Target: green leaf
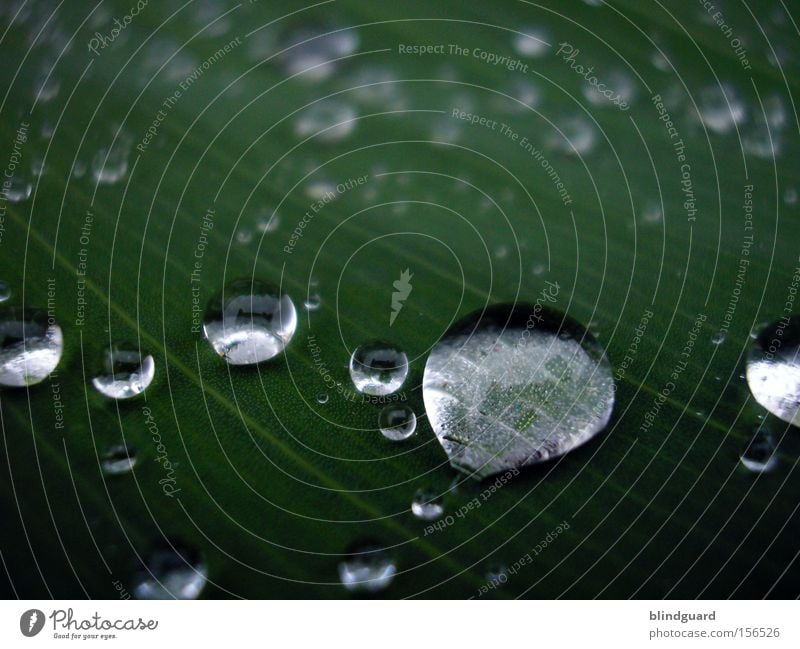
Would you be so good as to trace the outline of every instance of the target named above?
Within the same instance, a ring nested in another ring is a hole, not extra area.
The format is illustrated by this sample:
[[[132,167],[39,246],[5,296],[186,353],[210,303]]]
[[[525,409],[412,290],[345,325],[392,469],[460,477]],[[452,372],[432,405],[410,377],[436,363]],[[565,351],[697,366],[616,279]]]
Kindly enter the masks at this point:
[[[65,332],[65,352],[56,373],[36,387],[0,391],[2,435],[2,593],[9,597],[115,597],[132,591],[135,568],[164,538],[200,549],[210,570],[204,597],[345,597],[337,572],[342,553],[367,539],[388,548],[399,570],[385,597],[797,597],[797,432],[760,409],[741,378],[754,327],[783,316],[798,266],[800,170],[794,160],[800,128],[794,105],[798,68],[796,19],[778,3],[725,4],[722,27],[698,3],[592,3],[326,2],[302,8],[288,2],[150,2],[135,16],[122,0],[91,6],[11,3],[2,10],[2,167],[32,185],[30,198],[2,203],[0,278],[12,291],[9,303],[50,310]],[[476,482],[452,470],[424,415],[420,382],[428,351],[455,321],[490,304],[535,301],[548,282],[559,283],[556,307],[595,333],[616,372],[616,404],[608,429],[567,456],[505,480]],[[283,355],[254,368],[227,366],[202,337],[200,323],[209,298],[242,276],[280,285],[299,309],[298,329]],[[389,340],[407,352],[412,370],[400,395],[418,414],[418,431],[407,443],[391,443],[376,430],[380,408],[353,391],[346,366],[352,349],[370,340]],[[125,340],[155,357],[157,377],[140,398],[113,403],[96,392],[90,382],[105,346]],[[762,424],[778,441],[776,470],[757,475],[742,468],[739,454]],[[419,487],[444,495],[445,519],[438,530],[410,514],[411,499]],[[122,442],[136,448],[137,462],[130,474],[104,476],[99,464],[107,449]],[[586,93],[592,75],[616,92],[631,92],[629,111]],[[513,571],[504,587],[487,589],[486,570],[498,562]],[[722,86],[730,105],[709,128],[709,103]],[[407,277],[412,288],[397,309],[392,294]],[[321,37],[327,31],[336,46],[314,59]],[[307,312],[302,302],[317,292],[320,308]],[[523,38],[528,32],[548,42],[539,49]],[[444,46],[422,55],[407,50],[420,45]],[[21,128],[28,138],[14,149]]]

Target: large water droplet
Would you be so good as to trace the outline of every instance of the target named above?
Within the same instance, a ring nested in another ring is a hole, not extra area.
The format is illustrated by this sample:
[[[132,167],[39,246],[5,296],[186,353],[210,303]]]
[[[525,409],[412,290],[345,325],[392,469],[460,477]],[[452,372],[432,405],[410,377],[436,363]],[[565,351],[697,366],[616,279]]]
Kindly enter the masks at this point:
[[[425,521],[431,521],[439,519],[444,514],[444,509],[441,498],[435,491],[428,489],[418,489],[412,499],[411,508],[412,513],[418,518]]]
[[[126,473],[132,470],[137,461],[136,451],[132,447],[122,444],[112,446],[107,450],[102,459],[101,466],[104,473],[108,475],[116,475]]]
[[[37,384],[46,378],[57,366],[63,351],[63,337],[61,329],[57,323],[48,317],[46,312],[13,308],[0,310],[0,386],[21,387]]]
[[[135,345],[127,345],[123,344],[104,349],[100,373],[92,379],[93,386],[103,395],[115,399],[127,399],[141,394],[151,383],[155,374],[155,366],[153,357],[148,354],[143,355]]]
[[[408,373],[408,362],[406,354],[394,345],[384,342],[376,341],[359,346],[352,354],[349,365],[350,375],[354,385],[359,392],[375,396],[382,396],[394,393],[403,385]]]
[[[339,563],[339,575],[342,585],[351,592],[375,593],[383,590],[389,586],[396,573],[396,565],[384,549],[375,544],[367,543],[354,546],[347,554],[348,556]]]
[[[205,336],[216,352],[232,365],[247,365],[269,360],[284,350],[296,330],[297,318],[295,306],[287,295],[281,295],[278,288],[261,281],[245,279],[231,282],[221,294],[211,299],[207,308],[204,325]]]
[[[412,409],[406,404],[390,404],[383,408],[379,415],[379,428],[384,437],[392,441],[402,441],[407,439],[414,434],[416,427],[416,416]]]
[[[483,477],[512,468],[540,462],[563,454],[584,443],[605,427],[610,418],[614,402],[614,385],[611,367],[601,347],[584,328],[569,318],[538,305],[502,305],[469,316],[457,324],[435,345],[428,358],[423,379],[423,396],[430,423],[454,468]]]
[[[133,593],[137,599],[151,600],[174,599],[188,600],[198,598],[206,583],[208,571],[205,563],[197,550],[184,546],[175,544],[156,549],[150,556],[145,566],[140,569],[134,580]]]
[[[748,384],[756,401],[777,417],[796,426],[800,426],[800,315],[783,318],[759,331],[753,345],[747,362],[746,375]]]

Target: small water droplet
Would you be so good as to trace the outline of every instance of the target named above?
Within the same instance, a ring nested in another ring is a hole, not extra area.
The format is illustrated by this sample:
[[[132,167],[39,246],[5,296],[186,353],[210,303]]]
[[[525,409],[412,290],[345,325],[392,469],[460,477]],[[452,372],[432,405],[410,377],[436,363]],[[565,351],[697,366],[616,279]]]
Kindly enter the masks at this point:
[[[379,415],[379,428],[384,437],[392,441],[402,441],[407,439],[413,435],[416,429],[416,416],[412,409],[406,404],[390,404],[383,408]]]
[[[434,491],[429,489],[418,489],[412,499],[411,508],[412,513],[418,518],[425,521],[431,521],[436,520],[442,517],[444,510],[441,497]]]
[[[221,294],[211,299],[207,308],[204,323],[204,335],[216,352],[232,365],[247,365],[269,360],[284,350],[294,334],[297,324],[296,308],[288,295],[282,295],[277,287],[258,280],[242,279],[230,283]]]
[[[497,306],[471,315],[456,324],[434,347],[429,355],[423,378],[423,398],[431,426],[455,469],[482,477],[512,468],[540,462],[562,455],[586,442],[603,429],[609,421],[614,403],[614,381],[611,367],[601,347],[582,326],[560,313],[537,305],[518,304]]]
[[[794,205],[798,203],[798,199],[800,196],[797,189],[793,187],[787,187],[784,193],[784,202],[788,205]]]
[[[157,600],[170,599],[189,600],[196,599],[201,593],[207,581],[208,569],[199,552],[195,549],[177,544],[157,548],[149,557],[146,563],[134,577],[133,593],[135,598],[143,600]]]
[[[244,227],[239,229],[236,235],[236,239],[238,243],[244,245],[248,244],[252,241],[253,235],[249,228]]]
[[[51,374],[60,360],[63,350],[63,337],[61,328],[54,320],[50,319],[45,311],[14,308],[7,308],[0,311],[0,386],[21,387],[37,384]]]
[[[323,405],[327,403],[329,399],[329,395],[325,392],[321,392],[317,394],[316,400],[318,404]]]
[[[137,461],[136,452],[132,447],[122,444],[112,446],[107,450],[102,459],[101,466],[104,473],[108,475],[117,475],[126,473],[132,470]]]
[[[110,347],[103,352],[100,373],[91,380],[93,385],[102,395],[115,399],[124,399],[131,398],[140,394],[149,386],[155,376],[155,365],[153,357],[148,354],[142,355],[136,345],[122,344]]]
[[[658,200],[651,200],[646,202],[640,216],[641,222],[644,224],[652,224],[661,223],[663,216],[662,203]]]
[[[698,94],[697,105],[701,122],[712,131],[719,134],[724,134],[732,130],[734,126],[745,121],[746,117],[746,110],[745,105],[738,92],[729,83],[723,83],[721,89],[718,85],[709,86],[700,90]]]
[[[566,118],[557,124],[559,130],[550,132],[547,141],[550,148],[567,155],[585,155],[593,150],[596,140],[596,136],[594,128],[588,120],[580,115]]]
[[[505,584],[508,580],[508,568],[504,565],[499,563],[495,563],[489,565],[485,573],[485,578],[488,583],[496,587]]]
[[[332,61],[352,54],[358,49],[359,39],[358,34],[355,30],[349,29],[337,31],[332,27],[327,28],[305,29],[296,32],[292,37],[290,42],[296,44],[282,54],[281,58],[286,74],[291,75],[299,74],[301,79],[307,82],[313,82],[325,79],[332,75],[336,68],[336,62]]]
[[[267,210],[260,218],[257,225],[258,230],[263,233],[270,233],[276,231],[280,224],[280,219],[278,213]]]
[[[408,360],[404,351],[389,343],[377,341],[359,346],[352,354],[349,365],[350,375],[356,389],[360,392],[375,396],[382,396],[394,393],[403,385],[408,373]]]
[[[800,426],[800,316],[784,317],[761,330],[753,343],[747,362],[746,371],[747,382],[756,401],[780,419],[796,426]]]
[[[328,201],[333,200],[336,196],[336,185],[330,181],[322,180],[316,180],[308,184],[305,189],[305,192],[308,198],[317,201]]]
[[[308,295],[304,301],[304,306],[307,311],[315,311],[319,309],[321,305],[321,298],[319,293],[313,293]]]
[[[743,451],[740,457],[741,462],[748,470],[758,473],[763,473],[771,471],[777,466],[778,459],[775,453],[776,447],[772,433],[767,429],[762,426],[758,426],[754,430],[753,436],[749,444]]]
[[[0,303],[8,300],[11,296],[11,290],[8,284],[4,281],[0,281]]]
[[[725,340],[727,336],[727,330],[720,330],[713,335],[711,340],[712,344],[718,346],[722,344]]]
[[[95,181],[101,184],[113,184],[121,180],[127,172],[128,168],[129,142],[127,138],[120,138],[115,144],[113,149],[109,152],[108,148],[101,148],[95,155],[92,161],[92,174]]]
[[[547,52],[549,36],[545,30],[539,27],[530,27],[519,30],[523,33],[515,34],[513,40],[513,47],[516,53],[521,57],[532,58],[541,56]]]
[[[31,196],[32,190],[32,184],[26,179],[18,175],[14,175],[10,178],[5,178],[3,182],[3,193],[8,201],[14,203],[18,203],[26,200]]]
[[[316,135],[316,140],[331,143],[341,141],[350,135],[355,129],[357,113],[351,105],[338,100],[319,101],[300,113],[294,124],[294,132],[297,137],[302,138]]]
[[[352,547],[345,558],[339,563],[338,571],[341,583],[349,592],[377,593],[387,588],[394,578],[397,569],[395,563],[384,549],[377,545],[370,543],[363,543]]]

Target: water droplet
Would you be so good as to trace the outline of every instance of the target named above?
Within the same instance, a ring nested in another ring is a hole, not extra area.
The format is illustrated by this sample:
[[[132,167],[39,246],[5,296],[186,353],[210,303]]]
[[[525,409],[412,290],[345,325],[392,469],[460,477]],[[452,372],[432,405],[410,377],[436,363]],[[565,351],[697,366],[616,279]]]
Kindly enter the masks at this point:
[[[310,183],[306,186],[305,193],[309,199],[320,201],[326,201],[333,200],[336,196],[336,185],[329,181],[323,180],[317,180]]]
[[[649,200],[645,205],[640,217],[643,224],[653,224],[660,223],[663,218],[663,214],[661,202],[658,200]]]
[[[258,230],[263,233],[270,233],[276,231],[280,224],[279,213],[268,210],[260,218],[257,225]]]
[[[489,584],[493,585],[496,587],[505,584],[508,580],[508,570],[504,564],[496,563],[489,565],[485,573],[485,578]]]
[[[384,437],[392,441],[402,441],[407,439],[413,435],[416,429],[416,416],[412,409],[406,404],[390,404],[383,408],[379,415],[379,428]]]
[[[204,321],[204,335],[216,352],[232,365],[247,365],[269,360],[284,350],[295,332],[297,323],[296,309],[289,296],[281,294],[278,288],[257,280],[244,279],[231,282],[220,295],[216,296],[209,302]]]
[[[756,401],[780,419],[796,426],[800,426],[800,316],[791,316],[779,320],[763,329],[754,341],[747,361],[746,374],[748,384]]]
[[[353,54],[357,50],[359,42],[358,32],[348,29],[322,35],[326,32],[336,31],[332,28],[320,29],[304,29],[294,34],[290,42],[296,44],[281,55],[281,59],[286,73],[290,75],[300,74],[300,78],[308,82],[313,82],[325,79],[332,75],[336,67],[336,62],[327,62]]]
[[[403,385],[408,373],[408,359],[404,352],[390,343],[376,341],[359,346],[352,354],[349,365],[350,376],[356,389],[360,392],[375,396],[382,396],[394,393]]]
[[[325,392],[321,392],[317,394],[316,400],[318,404],[323,405],[327,403],[329,399],[329,395]]]
[[[127,172],[128,168],[129,142],[126,138],[122,138],[117,141],[114,147],[110,152],[107,148],[101,148],[95,155],[92,161],[92,174],[95,181],[101,184],[113,184],[121,180]]]
[[[56,322],[48,317],[47,312],[15,308],[8,308],[0,311],[0,386],[21,387],[37,384],[51,374],[60,360],[63,350],[63,339],[62,330]]]
[[[339,564],[339,575],[341,583],[348,591],[355,592],[375,593],[386,589],[391,583],[396,573],[396,564],[384,549],[377,545],[370,543],[355,545]]]
[[[424,371],[423,396],[430,423],[453,467],[481,478],[511,468],[537,463],[562,455],[589,440],[607,425],[614,405],[614,384],[611,367],[601,347],[582,326],[564,315],[538,305],[497,306],[471,315],[456,324],[432,349]]]
[[[744,122],[746,115],[745,105],[738,92],[729,84],[723,83],[721,88],[715,85],[699,90],[697,101],[699,117],[703,124],[715,133],[724,134],[732,130],[736,124]]]
[[[545,273],[546,269],[546,268],[545,264],[541,263],[535,263],[532,268],[532,271],[534,275],[541,275]]]
[[[613,70],[607,74],[608,80],[603,86],[603,91],[600,90],[598,86],[591,83],[582,85],[582,92],[585,98],[593,105],[599,107],[603,107],[618,108],[618,104],[614,100],[623,101],[629,106],[633,104],[636,97],[636,89],[634,81],[629,75],[621,70]]]
[[[0,280],[0,302],[4,302],[8,300],[11,296],[11,292],[10,288],[6,282]]]
[[[524,33],[515,34],[513,40],[513,47],[516,53],[520,56],[530,58],[541,56],[547,52],[548,48],[547,42],[549,38],[548,34],[544,29],[537,27],[531,27],[520,30]]]
[[[155,365],[153,357],[148,354],[142,355],[136,345],[114,345],[104,351],[100,373],[91,380],[93,385],[102,395],[115,399],[127,399],[141,394],[151,383],[155,374]]]
[[[32,184],[24,178],[18,175],[14,175],[10,178],[5,178],[3,186],[3,192],[7,200],[13,203],[18,203],[26,200],[31,196],[32,190]]]
[[[323,142],[337,142],[343,140],[353,132],[355,128],[357,114],[355,109],[350,105],[338,100],[328,100],[318,102],[300,113],[294,124],[295,135],[300,138],[305,138],[311,136],[316,136],[316,140]]]
[[[252,241],[253,235],[250,229],[245,227],[241,227],[237,232],[236,237],[237,242],[243,245],[249,244]]]
[[[793,187],[787,187],[784,193],[784,202],[788,205],[794,205],[798,203],[799,194],[797,189]]]
[[[740,457],[742,464],[749,470],[753,472],[760,473],[768,472],[774,469],[777,465],[778,459],[775,453],[776,447],[772,433],[768,430],[760,426],[755,428],[753,436],[749,444],[743,451]]]
[[[122,444],[112,446],[107,450],[102,459],[101,466],[104,473],[108,475],[116,475],[126,473],[132,470],[137,460],[136,454],[135,450],[131,447]]]
[[[594,147],[596,139],[595,131],[591,123],[585,118],[581,116],[574,116],[563,120],[557,125],[559,130],[549,133],[548,144],[554,150],[567,155],[584,155],[589,153]]]
[[[412,500],[411,507],[412,513],[418,518],[425,521],[431,521],[439,519],[444,514],[444,509],[441,498],[436,492],[428,489],[418,489]]]
[[[198,550],[177,544],[157,548],[150,556],[145,566],[140,569],[134,578],[133,593],[137,599],[148,600],[178,599],[183,600],[196,599],[202,591],[207,581],[208,569]]]
[[[307,311],[314,311],[318,310],[321,305],[321,296],[317,293],[313,293],[308,295],[304,301],[304,306]]]
[[[722,344],[725,340],[727,336],[727,330],[720,330],[713,335],[711,340],[712,344],[717,346]]]

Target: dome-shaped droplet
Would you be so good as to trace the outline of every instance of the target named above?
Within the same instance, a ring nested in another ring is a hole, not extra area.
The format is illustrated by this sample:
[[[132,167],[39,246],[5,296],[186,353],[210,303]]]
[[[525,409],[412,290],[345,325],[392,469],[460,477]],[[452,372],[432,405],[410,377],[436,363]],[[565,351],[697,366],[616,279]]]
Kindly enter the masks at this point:
[[[747,363],[746,376],[749,387],[756,401],[777,417],[796,426],[800,426],[800,315],[783,318],[759,331],[751,349]]]
[[[357,114],[354,107],[340,100],[325,100],[312,105],[300,113],[294,124],[294,130],[297,137],[305,139],[310,136],[316,136],[316,140],[323,142],[337,142],[344,139],[352,133],[355,127]]]
[[[198,550],[177,544],[170,544],[156,549],[149,557],[145,565],[141,567],[134,579],[133,594],[137,599],[150,600],[175,599],[189,600],[198,598],[206,583],[208,570]]]
[[[232,365],[247,365],[269,360],[284,350],[296,330],[297,320],[296,310],[292,301],[287,295],[282,295],[278,288],[264,282],[246,279],[235,281],[228,285],[222,293],[211,300],[206,312],[203,333],[216,352]]]
[[[541,306],[520,304],[499,306],[469,316],[454,326],[431,350],[423,376],[423,398],[431,426],[454,467],[479,477],[557,457],[584,443],[604,428],[610,419],[614,402],[614,383],[611,367],[600,346],[585,329],[570,318]]]
[[[123,444],[110,446],[102,457],[101,464],[104,473],[108,475],[116,475],[126,473],[132,470],[137,460],[136,450],[131,447]]]
[[[777,466],[776,445],[772,433],[767,429],[762,426],[758,426],[754,431],[753,435],[749,443],[742,453],[740,459],[743,466],[752,472],[761,473],[769,472]]]
[[[63,339],[61,327],[43,311],[25,310],[17,308],[7,308],[0,311],[0,386],[21,387],[37,384],[51,374],[60,360],[63,350]]]
[[[4,179],[3,193],[6,199],[13,203],[21,202],[26,200],[31,196],[32,190],[32,184],[26,179],[18,175],[14,175],[10,178]]]
[[[391,404],[384,407],[381,411],[378,418],[379,428],[384,437],[392,441],[402,441],[407,439],[416,431],[416,416],[412,409],[406,404]]]
[[[354,592],[375,593],[383,590],[389,586],[396,573],[396,564],[384,549],[377,545],[369,543],[355,545],[339,564],[339,575],[342,585],[349,591]]]
[[[152,356],[141,352],[134,344],[120,344],[106,349],[103,353],[100,372],[92,380],[93,385],[102,395],[116,399],[127,399],[141,394],[151,383],[155,374],[155,364]]]
[[[360,346],[354,351],[351,357],[349,366],[351,378],[356,389],[360,392],[375,396],[382,396],[394,393],[403,385],[408,373],[408,359],[404,352],[392,344],[383,342],[372,342]]]
[[[308,295],[304,301],[304,308],[308,311],[314,311],[318,310],[321,305],[321,298],[319,294],[315,292]]]
[[[434,491],[429,489],[419,489],[415,493],[411,503],[411,512],[418,518],[425,521],[432,521],[441,518],[444,512],[441,496]]]

